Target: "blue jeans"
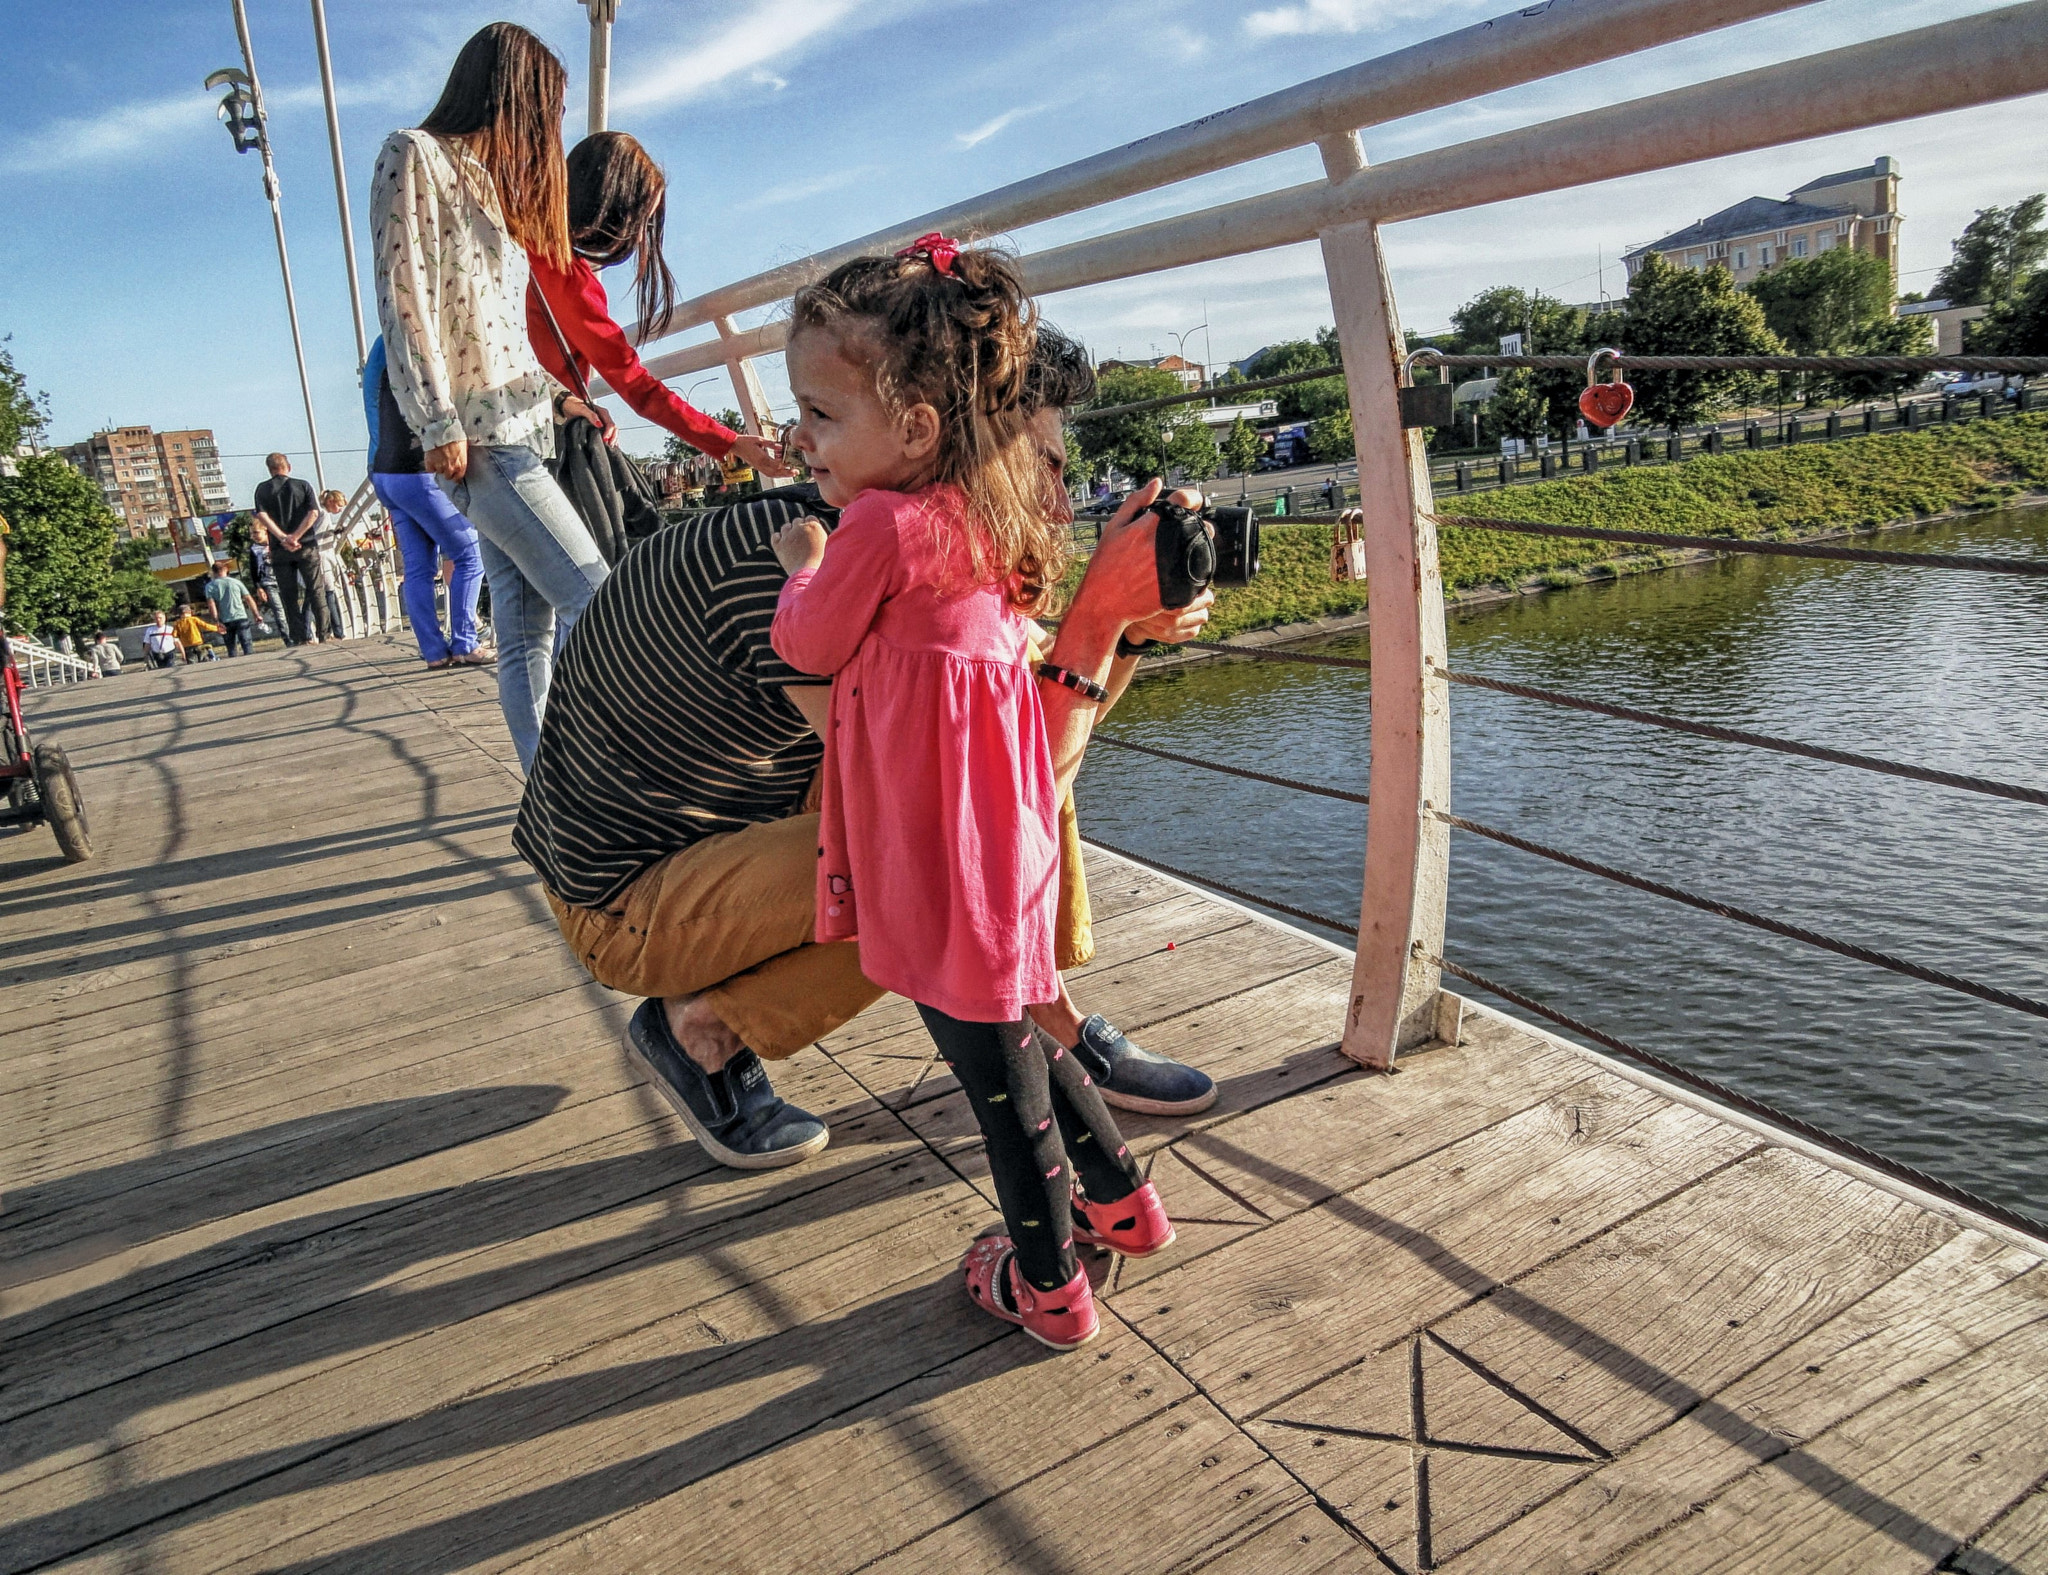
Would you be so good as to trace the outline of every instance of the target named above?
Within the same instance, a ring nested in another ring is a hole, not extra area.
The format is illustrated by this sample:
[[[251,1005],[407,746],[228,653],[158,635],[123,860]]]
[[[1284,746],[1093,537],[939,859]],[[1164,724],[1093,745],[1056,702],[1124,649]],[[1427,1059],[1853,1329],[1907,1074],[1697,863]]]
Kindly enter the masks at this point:
[[[224,620],[222,626],[227,657],[233,658],[237,653],[238,643],[242,655],[252,654],[251,632],[251,619]]]
[[[434,664],[473,651],[479,644],[476,611],[483,573],[476,532],[429,474],[381,473],[372,476],[375,492],[391,516],[404,562],[401,598],[424,660]],[[435,588],[441,555],[454,565],[449,591],[449,631],[445,636],[440,627]]]
[[[490,591],[497,649],[500,704],[523,769],[532,769],[555,652],[609,571],[590,533],[537,454],[530,446],[469,446],[467,473],[459,483],[440,478],[440,486],[478,531],[483,568]]]

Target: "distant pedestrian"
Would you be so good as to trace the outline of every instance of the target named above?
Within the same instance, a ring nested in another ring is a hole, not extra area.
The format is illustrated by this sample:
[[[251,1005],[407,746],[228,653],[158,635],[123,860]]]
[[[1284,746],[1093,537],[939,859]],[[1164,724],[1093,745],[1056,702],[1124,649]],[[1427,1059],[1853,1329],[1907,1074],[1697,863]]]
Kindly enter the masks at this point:
[[[227,655],[231,658],[236,655],[238,643],[242,655],[252,654],[251,633],[254,617],[252,599],[241,581],[219,568],[214,576],[205,583],[203,591],[223,632]]]
[[[334,638],[352,637],[362,631],[357,629],[347,570],[339,551],[342,544],[341,520],[348,507],[348,498],[336,488],[320,493],[321,516],[317,526],[322,564],[327,586],[325,601]]]
[[[206,638],[207,634],[222,632],[218,625],[199,616],[195,608],[187,606],[171,627],[178,645],[182,648],[183,660],[187,665],[203,660],[211,660],[211,652]]]
[[[293,644],[288,622],[284,615],[282,597],[271,555],[268,529],[261,520],[254,520],[251,526],[248,569],[250,581],[254,588],[259,612],[287,647]]]
[[[161,609],[153,612],[153,623],[144,630],[145,660],[152,670],[170,666],[177,657],[181,645],[176,634],[166,620],[166,615]]]
[[[370,437],[372,483],[391,519],[403,561],[402,599],[422,657],[429,669],[485,665],[495,654],[480,644],[477,610],[483,575],[477,533],[424,466],[424,450],[401,416],[386,373],[385,342],[379,337],[364,368],[365,411]],[[435,585],[438,564],[449,568],[448,631],[441,630]]]
[[[88,652],[88,658],[103,677],[119,676],[122,670],[122,658],[118,645],[108,640],[104,631],[95,635],[94,642]]]
[[[266,527],[274,567],[281,584],[285,616],[293,642],[313,643],[333,634],[326,602],[327,582],[320,550],[320,509],[311,484],[292,476],[289,458],[281,452],[267,456],[269,478],[255,489],[255,518]]]

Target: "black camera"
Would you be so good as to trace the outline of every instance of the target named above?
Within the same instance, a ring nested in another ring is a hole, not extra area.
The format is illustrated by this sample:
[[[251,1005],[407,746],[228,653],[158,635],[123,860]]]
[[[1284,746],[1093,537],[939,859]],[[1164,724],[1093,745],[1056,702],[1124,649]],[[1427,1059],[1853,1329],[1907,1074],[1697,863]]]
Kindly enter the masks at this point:
[[[1259,571],[1260,526],[1252,508],[1236,506],[1188,509],[1162,497],[1148,510],[1158,518],[1155,545],[1158,580],[1162,607],[1186,607],[1206,586],[1241,587],[1249,584]]]

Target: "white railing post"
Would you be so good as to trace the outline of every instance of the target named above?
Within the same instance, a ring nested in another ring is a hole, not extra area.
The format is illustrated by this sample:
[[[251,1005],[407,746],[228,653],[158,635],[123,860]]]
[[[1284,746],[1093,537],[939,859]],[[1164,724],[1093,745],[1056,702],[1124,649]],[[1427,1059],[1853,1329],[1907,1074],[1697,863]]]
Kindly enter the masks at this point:
[[[757,436],[763,434],[768,413],[768,403],[757,373],[747,356],[732,350],[732,343],[739,335],[730,317],[718,317],[716,327],[721,341],[729,351],[725,362],[731,380],[737,406],[746,432]]]
[[[1368,220],[1325,230],[1320,236],[1353,417],[1367,560],[1371,682],[1370,803],[1359,938],[1342,1043],[1343,1053],[1368,1067],[1389,1068],[1397,1054],[1437,1037],[1449,846],[1448,829],[1433,812],[1449,806],[1448,686],[1438,674],[1445,660],[1444,604],[1426,461],[1420,437],[1402,426],[1397,393],[1405,347],[1376,225]],[[1327,137],[1318,142],[1330,180],[1340,182],[1365,167],[1356,135]]]

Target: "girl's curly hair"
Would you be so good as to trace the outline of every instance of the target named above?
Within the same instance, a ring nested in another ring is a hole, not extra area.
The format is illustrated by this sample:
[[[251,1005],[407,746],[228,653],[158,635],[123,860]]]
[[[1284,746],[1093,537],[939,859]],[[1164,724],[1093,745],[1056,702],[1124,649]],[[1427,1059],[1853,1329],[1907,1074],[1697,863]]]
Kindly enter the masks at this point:
[[[1012,604],[1025,613],[1045,612],[1068,564],[1070,531],[1051,508],[1046,471],[1029,438],[1030,384],[1038,315],[1011,260],[990,248],[960,249],[944,273],[924,254],[853,259],[795,294],[790,337],[813,331],[833,332],[851,359],[873,365],[877,394],[892,415],[928,403],[939,414],[940,443],[927,481],[953,484],[966,496],[973,523],[968,547],[977,584],[1007,583]]]

